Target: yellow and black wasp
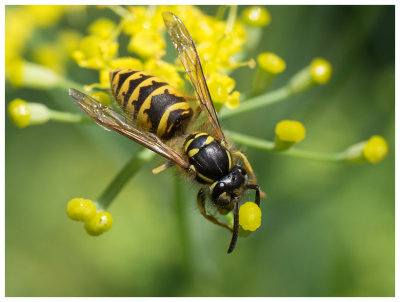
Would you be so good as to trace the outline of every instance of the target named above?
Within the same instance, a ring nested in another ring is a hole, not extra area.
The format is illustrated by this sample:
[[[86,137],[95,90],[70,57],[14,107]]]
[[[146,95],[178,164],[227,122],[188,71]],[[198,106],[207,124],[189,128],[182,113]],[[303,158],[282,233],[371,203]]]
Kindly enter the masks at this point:
[[[169,35],[192,84],[199,102],[197,114],[185,97],[177,92],[165,82],[144,72],[131,69],[119,69],[111,72],[110,77],[112,92],[124,114],[119,113],[88,96],[74,89],[69,89],[69,94],[72,99],[80,108],[100,125],[123,135],[166,158],[168,162],[152,171],[158,173],[173,165],[177,166],[201,185],[197,198],[197,204],[203,216],[210,221],[228,229],[233,233],[228,252],[232,252],[236,244],[239,227],[239,202],[246,190],[250,189],[255,190],[255,202],[259,207],[260,201],[260,189],[253,171],[247,159],[241,152],[231,150],[222,130],[207,86],[195,45],[185,26],[179,18],[170,12],[163,12],[163,18]],[[219,221],[214,215],[207,213],[205,203],[208,197],[221,214],[226,214],[233,210],[234,218],[233,228],[229,225]],[[204,129],[210,129],[199,131],[188,131],[189,127],[198,116],[200,112],[204,112],[207,118]],[[176,138],[180,137],[180,147],[172,148],[170,142]],[[244,167],[237,164],[241,157]]]

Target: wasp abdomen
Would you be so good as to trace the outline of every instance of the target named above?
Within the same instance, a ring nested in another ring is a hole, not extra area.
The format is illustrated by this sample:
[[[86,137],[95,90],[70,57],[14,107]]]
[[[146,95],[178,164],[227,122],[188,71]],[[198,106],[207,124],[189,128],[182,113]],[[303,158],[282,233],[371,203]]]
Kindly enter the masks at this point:
[[[110,77],[112,92],[122,110],[135,121],[141,127],[145,130],[153,133],[163,139],[168,139],[174,136],[175,132],[182,129],[185,121],[189,119],[193,113],[192,109],[183,96],[178,93],[170,86],[158,78],[144,72],[131,69],[122,69],[110,72]]]
[[[211,136],[206,133],[193,133],[186,138],[184,145],[184,150],[188,157],[189,161],[196,169],[196,180],[202,183],[212,183],[218,180],[229,172],[232,165],[230,152]]]

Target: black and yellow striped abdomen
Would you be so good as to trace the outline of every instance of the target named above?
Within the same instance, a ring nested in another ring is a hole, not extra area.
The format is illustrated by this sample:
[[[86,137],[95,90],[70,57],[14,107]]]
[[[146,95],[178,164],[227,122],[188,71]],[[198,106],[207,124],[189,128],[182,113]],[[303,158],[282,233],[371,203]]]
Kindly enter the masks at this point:
[[[132,69],[121,69],[110,72],[110,77],[112,93],[123,111],[135,121],[141,127],[145,130],[153,133],[162,139],[168,139],[174,136],[177,131],[183,131],[187,121],[189,120],[193,113],[190,105],[186,102],[185,98],[178,93],[170,86],[158,78],[144,72]]]
[[[193,165],[196,171],[196,179],[201,183],[212,183],[218,180],[222,177],[228,174],[232,167],[232,161],[230,152],[211,136],[206,133],[192,133],[185,139],[184,146],[184,152],[187,154],[190,164]]]

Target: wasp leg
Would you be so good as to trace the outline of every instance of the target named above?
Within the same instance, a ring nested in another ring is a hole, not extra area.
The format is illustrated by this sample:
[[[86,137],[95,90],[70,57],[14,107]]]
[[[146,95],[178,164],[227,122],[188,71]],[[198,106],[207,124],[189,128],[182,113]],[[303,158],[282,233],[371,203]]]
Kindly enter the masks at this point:
[[[152,174],[158,174],[164,171],[170,167],[171,167],[175,164],[173,162],[169,161],[168,161],[163,164],[153,169],[152,170]]]
[[[255,202],[259,207],[260,205],[260,189],[259,185],[249,184],[247,185],[247,189],[254,189],[256,191],[256,195]]]
[[[235,248],[238,237],[239,229],[239,212],[238,199],[235,195],[234,200],[234,210],[233,208],[234,214],[234,225],[232,238],[227,253],[231,253],[234,249]]]
[[[232,227],[226,224],[219,221],[212,215],[207,214],[206,212],[205,203],[206,197],[204,192],[203,189],[200,189],[197,196],[197,204],[200,211],[204,218],[205,218],[213,223],[223,227],[227,229],[232,232],[234,232],[233,231]]]
[[[236,151],[235,153],[234,151],[234,155],[240,157],[243,161],[244,164],[247,171],[251,176],[252,182],[253,185],[257,185],[257,179],[253,170],[250,163],[245,155],[241,152],[240,151]],[[259,189],[259,194],[260,194],[262,198],[266,198],[266,193]]]

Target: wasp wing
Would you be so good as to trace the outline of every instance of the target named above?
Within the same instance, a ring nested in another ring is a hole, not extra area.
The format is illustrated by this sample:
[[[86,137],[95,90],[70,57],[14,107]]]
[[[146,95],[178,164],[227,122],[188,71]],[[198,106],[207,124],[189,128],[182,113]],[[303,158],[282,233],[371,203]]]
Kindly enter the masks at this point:
[[[177,16],[170,12],[163,12],[163,19],[170,37],[182,63],[188,75],[199,100],[201,109],[204,111],[213,128],[218,139],[224,141],[225,138],[221,128],[206,82],[198,54],[194,43],[188,31],[182,21]]]
[[[137,127],[133,121],[108,107],[100,103],[89,96],[77,90],[70,88],[69,91],[69,95],[75,104],[100,125],[108,129],[119,133],[127,137],[173,162],[184,169],[189,169],[189,164],[183,157],[160,140],[158,137],[151,133]]]

